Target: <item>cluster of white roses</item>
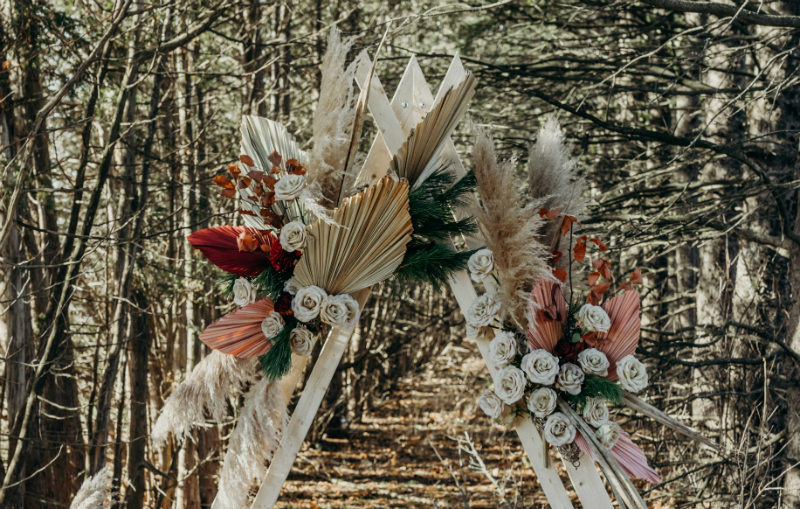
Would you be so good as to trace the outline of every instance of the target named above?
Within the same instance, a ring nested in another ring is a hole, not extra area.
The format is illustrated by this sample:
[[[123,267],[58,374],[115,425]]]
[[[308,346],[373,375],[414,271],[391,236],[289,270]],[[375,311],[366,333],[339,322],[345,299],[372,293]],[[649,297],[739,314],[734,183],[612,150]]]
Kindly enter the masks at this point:
[[[595,348],[584,349],[577,356],[577,364],[569,362],[561,363],[558,357],[544,349],[522,351],[527,342],[520,343],[512,332],[498,331],[489,345],[489,358],[499,369],[494,391],[486,390],[479,398],[479,407],[492,418],[497,419],[507,414],[510,409],[524,398],[527,388],[532,387],[527,399],[527,409],[532,416],[544,420],[544,435],[547,442],[557,447],[573,443],[577,430],[564,413],[556,411],[558,400],[557,389],[571,395],[580,395],[587,375],[607,377],[611,366],[606,354]],[[608,448],[614,447],[619,437],[620,427],[609,419],[609,411],[604,398],[588,397],[583,409],[583,418],[595,428],[598,439]],[[631,392],[638,392],[647,386],[647,375],[643,364],[631,354],[618,361],[616,368],[622,388]],[[488,326],[494,319],[500,307],[490,293],[476,298],[465,317],[469,326],[477,328]],[[578,322],[583,332],[606,333],[611,327],[610,317],[602,307],[586,303],[578,312]],[[472,280],[481,282],[490,275],[493,267],[493,256],[491,250],[483,249],[473,254],[468,264]]]
[[[489,325],[495,318],[500,309],[500,305],[491,293],[485,293],[474,300],[467,311],[465,317],[468,326],[476,330]],[[484,248],[473,253],[468,260],[468,267],[472,280],[476,282],[483,282],[492,272],[494,265],[494,257],[491,250]]]
[[[360,313],[359,306],[356,300],[348,294],[334,295],[328,295],[326,291],[317,286],[309,286],[295,290],[291,305],[295,317],[302,322],[310,322],[319,317],[322,322],[329,325],[349,328],[354,327],[357,322]],[[286,286],[291,288],[291,284]]]
[[[560,364],[558,357],[543,349],[537,349],[523,355],[518,366],[512,364],[517,357],[518,342],[511,332],[499,331],[489,345],[489,357],[500,369],[494,391],[488,390],[479,397],[479,406],[489,417],[497,419],[504,415],[507,409],[523,399],[529,384],[533,387],[527,398],[527,409],[535,418],[544,419],[544,435],[547,442],[555,446],[570,444],[575,438],[576,430],[565,414],[556,411],[558,396],[556,389],[572,395],[580,395],[586,375],[607,377],[610,364],[604,352],[593,348],[585,349],[577,355],[578,364],[568,363]],[[609,412],[605,399],[598,397],[588,397],[583,409],[583,418],[595,428],[598,439],[608,448],[614,447],[619,437],[620,427],[609,419]],[[631,392],[638,392],[647,386],[647,375],[643,364],[630,354],[619,361],[617,369],[621,386]]]

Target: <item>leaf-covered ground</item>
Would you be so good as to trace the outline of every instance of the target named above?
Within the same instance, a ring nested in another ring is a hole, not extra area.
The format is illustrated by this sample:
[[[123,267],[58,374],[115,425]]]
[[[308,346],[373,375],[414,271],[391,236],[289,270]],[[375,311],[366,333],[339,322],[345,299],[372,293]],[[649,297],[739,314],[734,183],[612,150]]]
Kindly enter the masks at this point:
[[[472,342],[448,347],[443,354],[431,361],[423,374],[401,380],[396,391],[361,422],[351,424],[344,438],[326,437],[312,447],[307,446],[301,451],[282,493],[279,508],[467,507],[475,508],[512,507],[548,507],[515,434],[495,425],[476,408],[475,398],[486,385],[488,374]],[[469,453],[469,443],[473,444],[479,457]],[[483,461],[485,468],[474,468],[477,461]]]

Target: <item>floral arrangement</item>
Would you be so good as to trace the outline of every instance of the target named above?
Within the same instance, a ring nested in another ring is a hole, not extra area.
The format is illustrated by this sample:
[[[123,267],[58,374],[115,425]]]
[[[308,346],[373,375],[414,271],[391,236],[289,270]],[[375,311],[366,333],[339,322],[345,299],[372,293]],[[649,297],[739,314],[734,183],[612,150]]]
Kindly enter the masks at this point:
[[[483,284],[488,291],[477,298],[467,312],[467,324],[476,329],[491,327],[497,329],[489,345],[491,361],[500,368],[499,383],[491,390],[486,391],[479,397],[479,406],[489,416],[496,419],[530,415],[548,443],[558,448],[565,458],[576,461],[580,450],[592,455],[591,449],[571,418],[559,409],[559,404],[568,405],[592,427],[595,439],[612,453],[630,476],[658,482],[658,474],[648,466],[643,453],[610,417],[609,406],[623,404],[623,391],[638,393],[646,388],[649,381],[645,367],[634,355],[639,337],[639,295],[631,286],[641,283],[641,273],[637,268],[628,280],[618,285],[619,295],[606,298],[613,282],[609,261],[597,256],[588,275],[589,292],[577,302],[567,302],[560,285],[573,274],[562,268],[554,268],[552,277],[539,280],[529,295],[529,327],[524,334],[497,320],[501,305],[493,298],[497,280],[493,275],[494,257],[490,249],[481,249],[471,256],[468,266],[472,280]],[[601,240],[582,235],[577,240],[571,254],[575,263],[585,261],[587,242],[596,244],[599,252],[609,250]],[[541,209],[541,217],[561,220],[564,235],[571,235],[577,220],[571,216],[560,216],[556,210]],[[553,258],[557,259],[562,255],[556,251]]]
[[[445,93],[409,137],[390,165],[391,174],[357,191],[349,172],[366,96],[360,96],[351,128],[340,137],[339,152],[345,156],[319,159],[300,150],[294,138],[279,124],[260,117],[244,117],[242,151],[238,161],[228,164],[227,173],[213,177],[223,197],[235,200],[245,225],[212,227],[193,232],[187,239],[213,263],[228,273],[221,284],[238,309],[216,321],[199,336],[207,346],[241,358],[258,356],[263,372],[274,380],[290,371],[292,354],[309,356],[320,333],[327,327],[354,328],[362,308],[357,293],[392,276],[409,283],[427,282],[439,287],[456,271],[464,269],[472,252],[458,252],[449,241],[450,235],[467,235],[476,229],[473,218],[456,219],[453,210],[475,186],[470,175],[457,181],[446,168],[434,167],[433,157],[449,135],[474,91],[474,78],[470,75]],[[419,136],[425,136],[424,143],[416,142]]]
[[[511,426],[518,419],[531,418],[549,446],[557,448],[565,460],[577,463],[581,450],[599,463],[621,506],[638,506],[643,503],[630,479],[639,478],[657,484],[659,476],[648,464],[645,455],[611,417],[614,406],[625,405],[698,442],[714,447],[714,443],[637,397],[648,385],[647,369],[635,355],[640,335],[640,297],[634,286],[642,283],[641,271],[637,268],[625,279],[614,279],[606,253],[609,249],[600,238],[576,234],[581,209],[582,181],[575,173],[561,129],[555,119],[548,120],[539,132],[528,163],[528,189],[518,186],[514,161],[498,162],[490,137],[479,130],[473,151],[474,173],[480,198],[473,211],[487,247],[473,253],[467,263],[472,280],[485,288],[464,313],[469,337],[488,339],[485,356],[495,366],[494,385],[479,396],[478,405],[487,415]],[[586,276],[575,281],[578,271]]]

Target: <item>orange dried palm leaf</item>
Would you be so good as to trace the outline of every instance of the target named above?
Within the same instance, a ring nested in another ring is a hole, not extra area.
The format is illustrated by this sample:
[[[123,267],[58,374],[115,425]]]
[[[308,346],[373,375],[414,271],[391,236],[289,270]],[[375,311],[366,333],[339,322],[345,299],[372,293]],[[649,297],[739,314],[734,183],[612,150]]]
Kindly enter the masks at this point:
[[[273,309],[273,303],[268,299],[263,299],[236,310],[224,316],[212,324],[200,334],[200,340],[209,347],[239,358],[244,358],[263,355],[270,349],[272,343],[267,340],[261,328],[261,322]]]

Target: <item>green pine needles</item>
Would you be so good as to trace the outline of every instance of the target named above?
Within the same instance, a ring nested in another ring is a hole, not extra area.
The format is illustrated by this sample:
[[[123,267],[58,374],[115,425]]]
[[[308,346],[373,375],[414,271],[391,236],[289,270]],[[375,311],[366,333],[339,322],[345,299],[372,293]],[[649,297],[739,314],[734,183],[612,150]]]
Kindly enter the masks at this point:
[[[278,272],[271,266],[269,266],[260,274],[254,278],[252,282],[256,285],[258,289],[265,293],[274,303],[283,291],[286,282],[293,276],[291,271]]]
[[[453,249],[450,240],[451,235],[466,235],[476,231],[476,224],[473,218],[456,219],[453,210],[466,204],[470,191],[476,186],[473,174],[469,173],[456,182],[454,175],[445,168],[439,168],[424,183],[409,192],[409,210],[414,230],[403,260],[395,275],[402,283],[430,283],[437,290],[446,285],[449,277],[454,273],[465,268],[472,251],[458,252]]]
[[[276,380],[281,378],[288,373],[291,368],[291,353],[290,334],[297,324],[297,320],[290,316],[285,316],[285,325],[279,334],[272,339],[273,345],[267,353],[259,357],[261,368],[265,376],[272,380]]]
[[[577,405],[579,409],[583,408],[586,402],[589,397],[600,397],[613,404],[620,405],[623,403],[623,391],[621,387],[614,382],[603,377],[592,375],[586,375],[581,393],[575,396],[565,394],[566,398]]]

